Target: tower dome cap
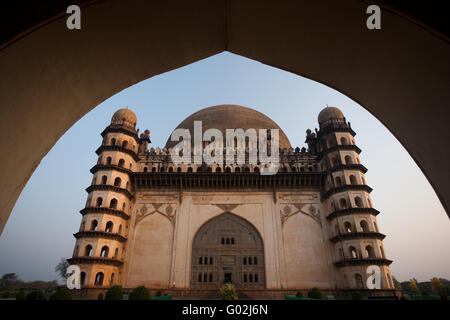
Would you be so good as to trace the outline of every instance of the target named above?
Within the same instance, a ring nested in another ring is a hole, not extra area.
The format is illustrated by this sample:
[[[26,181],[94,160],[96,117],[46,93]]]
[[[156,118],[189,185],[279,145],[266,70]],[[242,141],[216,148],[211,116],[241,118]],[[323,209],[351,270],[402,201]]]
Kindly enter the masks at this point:
[[[319,124],[325,123],[326,122],[330,120],[344,120],[344,116],[342,112],[339,108],[330,106],[325,107],[327,108],[322,109],[318,116],[318,120]]]
[[[117,110],[112,117],[111,122],[111,124],[124,124],[128,126],[135,127],[137,122],[137,118],[134,112],[127,108],[122,108],[118,110]]]

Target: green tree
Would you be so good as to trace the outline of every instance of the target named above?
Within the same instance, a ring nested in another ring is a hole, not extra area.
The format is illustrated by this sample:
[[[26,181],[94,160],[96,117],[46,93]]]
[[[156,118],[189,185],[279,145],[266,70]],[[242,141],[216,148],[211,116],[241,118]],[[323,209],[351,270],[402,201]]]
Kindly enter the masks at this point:
[[[4,274],[0,280],[0,289],[8,291],[11,291],[19,288],[22,282],[19,278],[16,273],[6,273],[8,274]]]
[[[26,300],[46,300],[45,294],[41,291],[39,290],[35,290],[37,291],[32,291],[27,294],[26,296]]]
[[[16,296],[16,300],[25,300],[25,292],[22,288],[17,294]]]
[[[68,276],[69,276],[67,273],[67,269],[69,266],[69,264],[65,258],[61,258],[59,263],[56,265],[55,270],[58,274],[63,280],[67,280]]]
[[[150,294],[148,289],[144,286],[142,286],[135,288],[131,293],[128,300],[150,300]]]
[[[414,280],[416,279],[411,279],[409,283],[409,290],[414,293],[418,293],[419,291],[419,287],[418,289],[417,282]]]
[[[100,292],[98,295],[98,300],[104,300],[105,298],[105,296],[103,292]]]
[[[303,295],[299,290],[296,294],[296,297],[301,298],[303,297]]]
[[[119,285],[114,285],[116,286],[112,286],[107,292],[105,296],[105,300],[122,300],[123,298],[123,290],[121,286]]]
[[[220,290],[221,292],[221,296],[222,300],[238,300],[238,297],[234,286],[230,283],[227,283],[223,285]]]
[[[50,298],[50,300],[72,300],[72,295],[69,289],[65,287],[61,287],[57,289]]]
[[[432,293],[437,294],[439,294],[440,293],[443,286],[439,278],[433,277],[435,278],[431,279],[431,289]]]
[[[362,300],[363,298],[363,296],[361,292],[357,291],[353,291],[352,294],[352,300]]]
[[[323,299],[323,296],[320,290],[316,287],[315,287],[311,289],[312,290],[308,292],[308,296],[313,299]]]

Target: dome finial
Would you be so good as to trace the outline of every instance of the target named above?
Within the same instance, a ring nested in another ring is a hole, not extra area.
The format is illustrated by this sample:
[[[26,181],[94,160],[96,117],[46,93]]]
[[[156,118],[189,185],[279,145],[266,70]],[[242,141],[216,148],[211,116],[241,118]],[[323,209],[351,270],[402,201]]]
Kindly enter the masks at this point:
[[[126,105],[126,108],[123,108],[116,111],[112,117],[111,122],[111,124],[121,125],[125,125],[130,127],[135,128],[137,122],[137,118],[133,111],[131,111]]]
[[[339,108],[330,106],[329,107],[327,103],[326,105],[327,106],[323,109],[322,109],[318,116],[318,120],[319,124],[324,123],[330,120],[344,120],[344,116],[342,112]]]

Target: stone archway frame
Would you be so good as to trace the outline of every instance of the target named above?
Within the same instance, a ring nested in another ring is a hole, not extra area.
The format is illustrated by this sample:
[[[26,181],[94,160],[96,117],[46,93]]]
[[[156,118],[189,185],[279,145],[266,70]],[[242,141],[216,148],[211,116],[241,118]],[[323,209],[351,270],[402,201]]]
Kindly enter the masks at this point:
[[[138,82],[222,52],[228,51],[319,82],[348,96],[366,109],[386,126],[411,155],[434,189],[447,213],[450,200],[450,180],[448,176],[449,148],[445,148],[448,140],[448,111],[450,72],[450,46],[448,40],[406,15],[386,7],[382,7],[382,30],[368,30],[365,25],[368,1],[356,0],[288,1],[281,5],[277,2],[261,0],[175,1],[106,0],[91,1],[82,8],[82,27],[80,31],[67,31],[65,12],[41,20],[23,32],[18,31],[0,47],[0,94],[2,101],[0,112],[0,133],[4,155],[0,172],[0,230],[4,226],[21,191],[41,160],[67,130],[78,120],[104,100]]]

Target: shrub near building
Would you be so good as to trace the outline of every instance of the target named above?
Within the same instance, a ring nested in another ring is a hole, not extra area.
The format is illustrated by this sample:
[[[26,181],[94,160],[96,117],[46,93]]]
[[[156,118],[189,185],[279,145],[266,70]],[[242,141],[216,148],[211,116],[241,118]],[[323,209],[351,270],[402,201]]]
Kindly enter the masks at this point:
[[[144,286],[142,286],[135,288],[131,293],[128,300],[150,300],[150,294],[148,289]]]
[[[123,290],[121,286],[117,285],[113,286],[107,291],[107,292],[105,296],[105,300],[122,300],[123,298]]]

